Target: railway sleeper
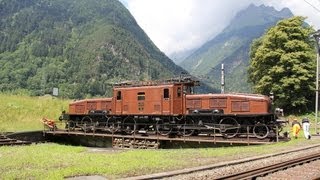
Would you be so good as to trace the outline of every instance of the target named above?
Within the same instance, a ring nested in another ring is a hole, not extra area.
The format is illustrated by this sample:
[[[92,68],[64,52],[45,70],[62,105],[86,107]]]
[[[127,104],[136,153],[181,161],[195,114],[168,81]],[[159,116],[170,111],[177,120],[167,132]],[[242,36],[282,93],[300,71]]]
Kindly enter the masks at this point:
[[[113,141],[113,147],[117,148],[121,148],[128,149],[126,148],[135,149],[158,149],[160,145],[161,144],[154,140],[144,140],[138,139],[120,138],[115,138]]]

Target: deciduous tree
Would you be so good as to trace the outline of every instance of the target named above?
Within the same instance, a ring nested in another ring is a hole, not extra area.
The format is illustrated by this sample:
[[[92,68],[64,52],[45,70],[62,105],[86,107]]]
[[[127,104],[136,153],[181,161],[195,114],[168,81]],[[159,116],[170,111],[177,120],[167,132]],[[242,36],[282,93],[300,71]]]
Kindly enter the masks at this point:
[[[252,43],[250,54],[249,79],[253,84],[254,91],[258,93],[265,94],[274,93],[275,97],[275,105],[283,108],[288,111],[295,112],[303,112],[312,109],[313,105],[313,98],[315,93],[316,62],[314,46],[312,39],[309,38],[310,33],[314,31],[311,27],[304,23],[305,18],[300,16],[296,16],[291,18],[279,21],[276,25],[268,30],[263,36]]]

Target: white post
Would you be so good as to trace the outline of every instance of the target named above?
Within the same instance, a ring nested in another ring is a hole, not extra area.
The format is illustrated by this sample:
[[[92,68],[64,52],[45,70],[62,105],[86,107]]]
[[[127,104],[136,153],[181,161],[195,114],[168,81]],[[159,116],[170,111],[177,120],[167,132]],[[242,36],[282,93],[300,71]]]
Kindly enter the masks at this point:
[[[221,94],[225,93],[224,92],[224,87],[225,83],[224,76],[224,65],[222,62],[221,67]]]

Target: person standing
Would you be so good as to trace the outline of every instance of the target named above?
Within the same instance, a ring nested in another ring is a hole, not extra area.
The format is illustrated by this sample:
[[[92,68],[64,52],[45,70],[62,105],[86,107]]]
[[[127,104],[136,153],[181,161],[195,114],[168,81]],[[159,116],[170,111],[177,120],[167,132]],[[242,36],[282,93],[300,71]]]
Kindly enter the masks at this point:
[[[306,117],[302,119],[302,126],[304,133],[305,138],[307,139],[311,139],[311,136],[309,131],[310,129],[310,120]]]
[[[292,123],[292,130],[293,136],[296,140],[298,137],[298,135],[301,128],[301,126],[297,119],[294,119]]]

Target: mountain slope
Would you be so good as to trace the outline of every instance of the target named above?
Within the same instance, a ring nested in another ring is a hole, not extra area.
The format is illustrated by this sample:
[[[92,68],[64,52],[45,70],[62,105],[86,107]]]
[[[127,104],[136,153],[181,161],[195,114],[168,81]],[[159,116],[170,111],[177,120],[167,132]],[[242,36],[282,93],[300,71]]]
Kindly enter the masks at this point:
[[[116,0],[16,0],[0,0],[1,29],[0,34],[0,64],[1,68],[0,77],[0,91],[10,91],[20,89],[26,89],[35,95],[50,93],[53,87],[59,87],[61,96],[73,98],[80,98],[86,96],[109,95],[111,86],[115,82],[126,80],[147,80],[168,78],[179,74],[184,70],[175,64],[157,48],[138,25],[127,9]]]
[[[191,55],[179,64],[192,74],[201,78],[206,77],[214,88],[218,88],[220,85],[220,67],[223,62],[225,69],[225,84],[226,82],[225,91],[244,92],[250,92],[250,86],[247,82],[247,73],[249,48],[252,41],[254,39],[261,36],[265,31],[267,29],[274,25],[278,20],[293,16],[289,9],[285,9],[278,11],[271,7],[250,5],[249,7],[242,11],[240,11],[227,27],[218,35],[213,39],[209,41],[202,46]]]

